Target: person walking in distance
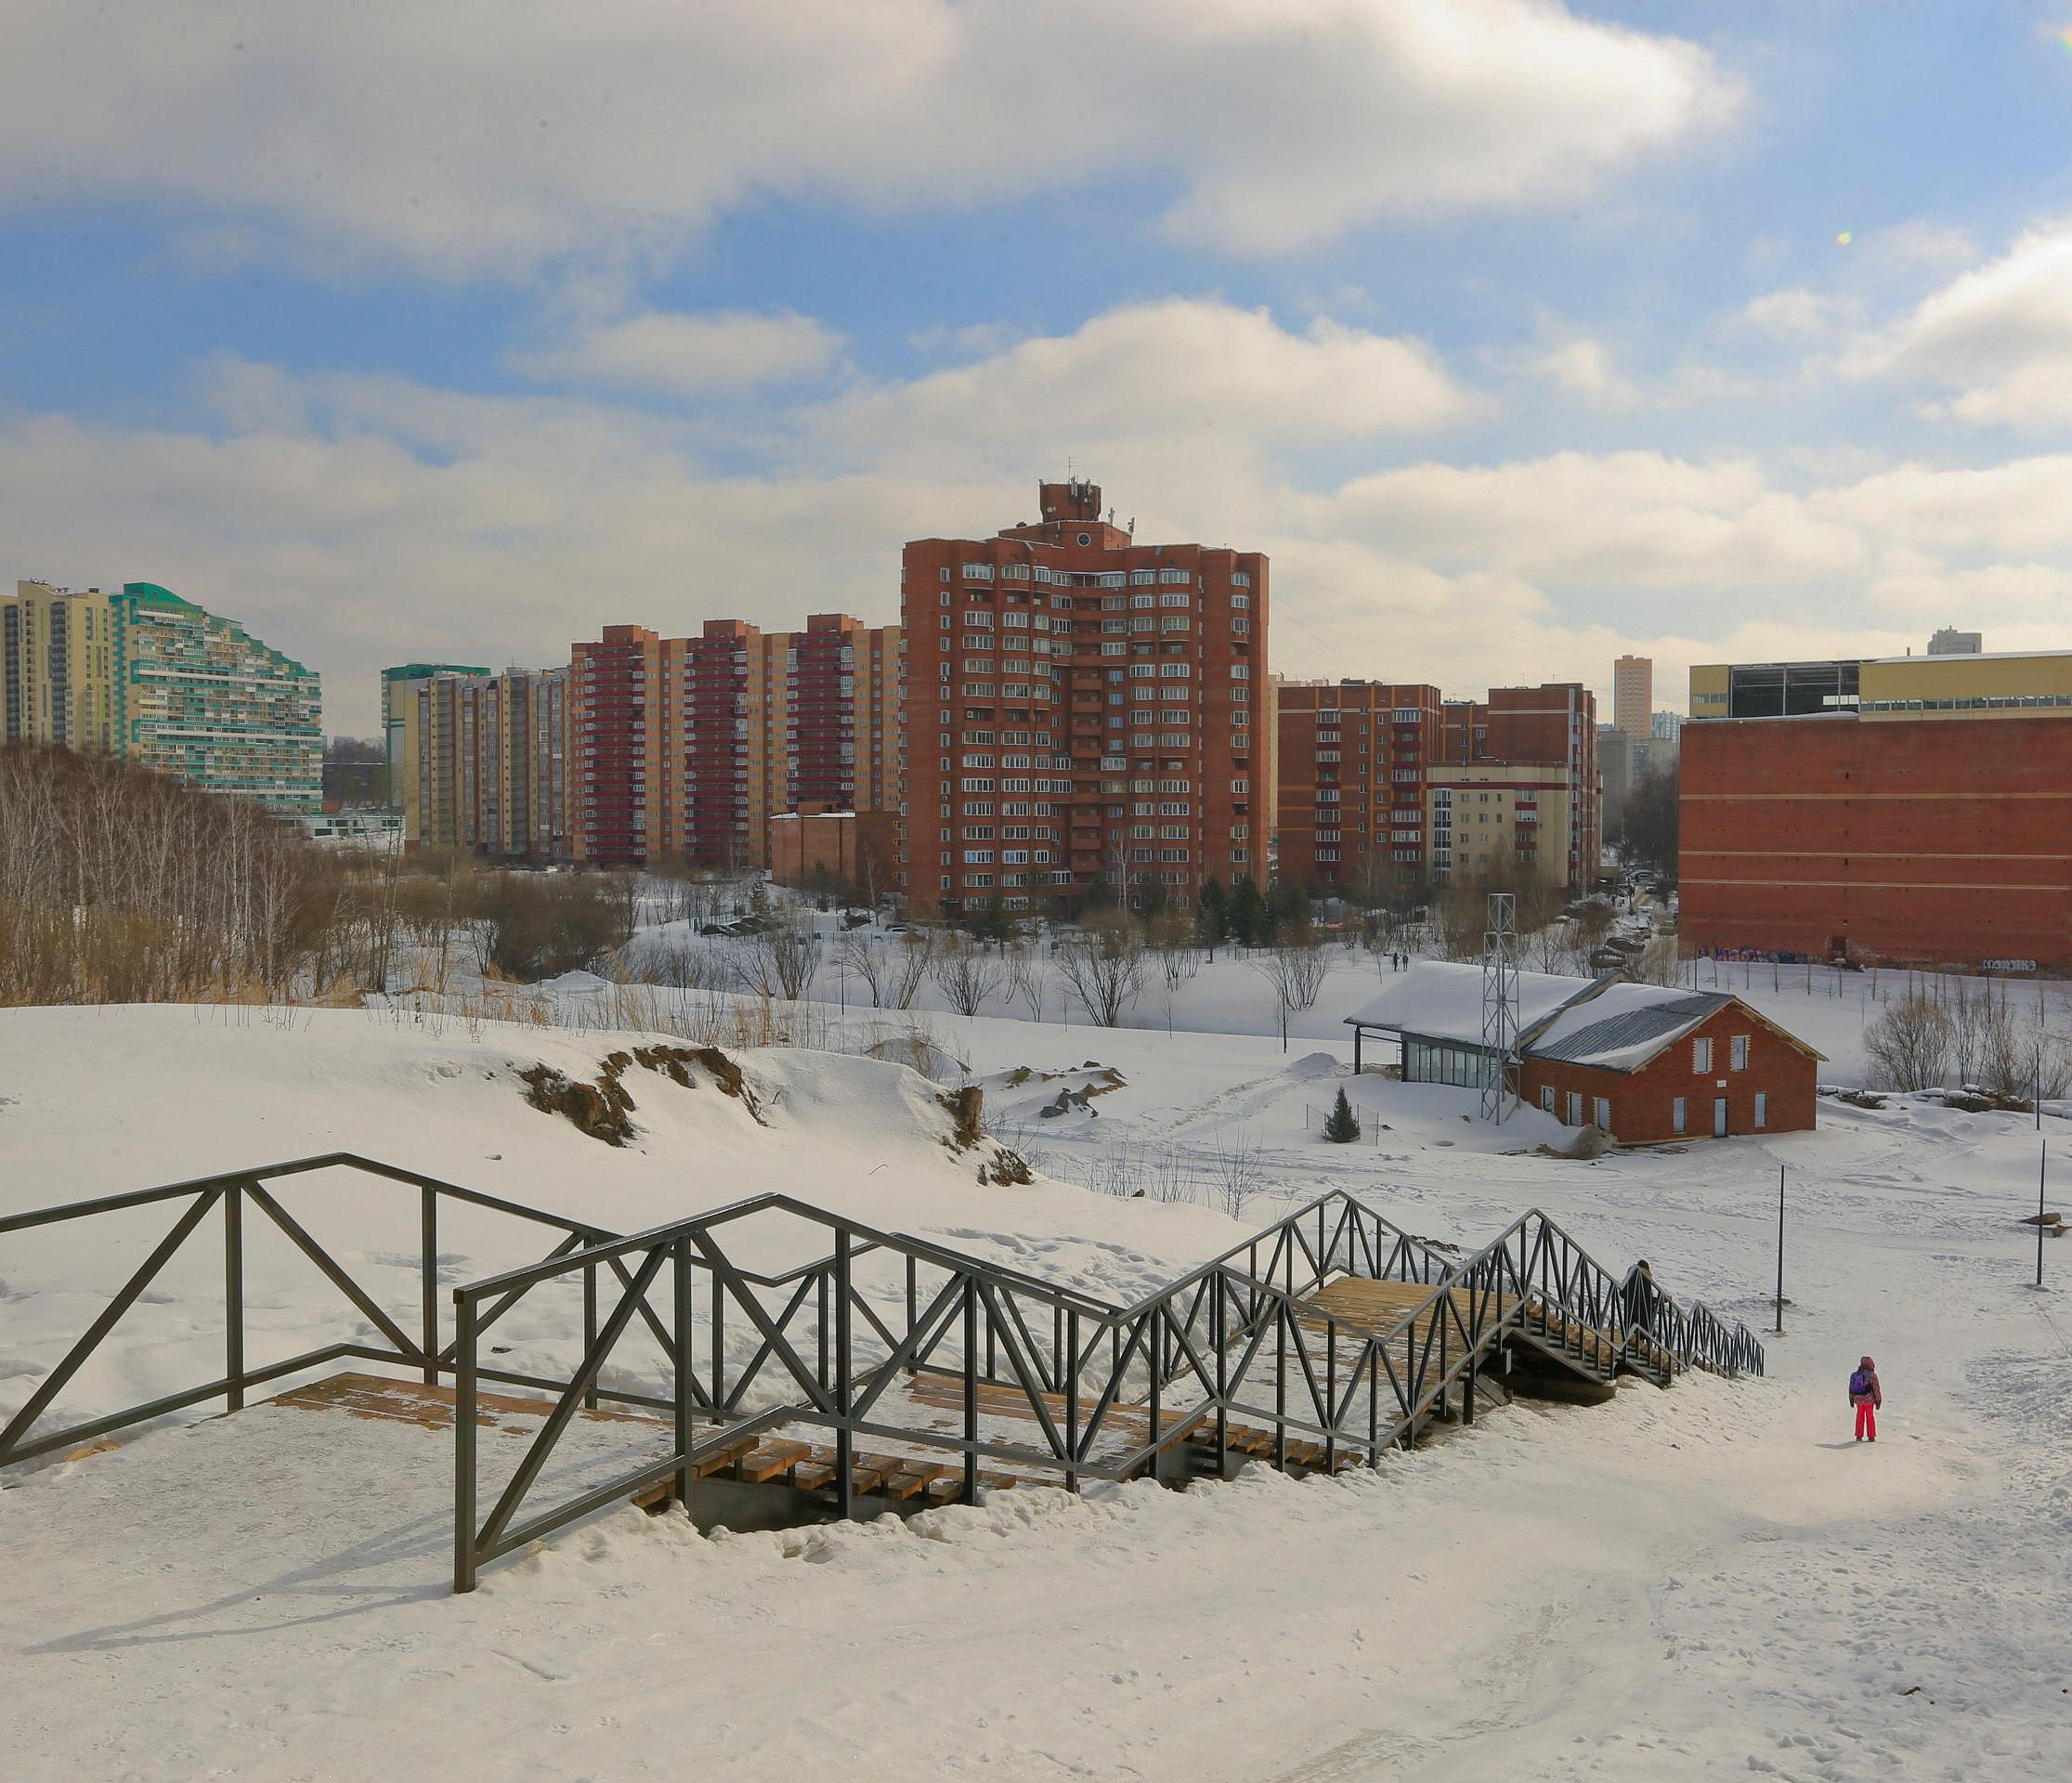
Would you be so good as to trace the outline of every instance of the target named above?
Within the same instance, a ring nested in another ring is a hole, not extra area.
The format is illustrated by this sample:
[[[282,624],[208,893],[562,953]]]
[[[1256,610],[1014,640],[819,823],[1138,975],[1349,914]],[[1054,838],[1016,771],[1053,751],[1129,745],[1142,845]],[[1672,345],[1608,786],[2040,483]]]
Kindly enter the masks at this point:
[[[1849,1379],[1849,1399],[1856,1411],[1856,1441],[1876,1441],[1876,1410],[1882,1407],[1882,1389],[1872,1358],[1865,1355]]]

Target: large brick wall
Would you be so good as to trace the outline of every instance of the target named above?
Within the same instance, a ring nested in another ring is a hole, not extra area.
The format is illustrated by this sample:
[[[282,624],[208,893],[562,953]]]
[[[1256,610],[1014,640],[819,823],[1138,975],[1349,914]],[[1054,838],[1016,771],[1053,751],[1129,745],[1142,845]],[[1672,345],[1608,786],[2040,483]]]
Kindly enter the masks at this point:
[[[1990,960],[2035,962],[2049,970],[2072,969],[2072,715],[1882,722],[1843,717],[1701,722],[1685,726],[1681,757],[1681,935],[1695,950],[1748,949],[1826,958],[1842,950],[1860,960],[1920,960],[1975,966]]]
[[[1555,1089],[1557,1117],[1569,1120],[1570,1091],[1583,1095],[1583,1121],[1596,1120],[1595,1102],[1600,1096],[1611,1103],[1609,1130],[1621,1143],[1648,1143],[1713,1136],[1714,1098],[1727,1099],[1729,1135],[1812,1129],[1816,1126],[1818,1060],[1737,1002],[1726,1006],[1635,1072],[1622,1072],[1529,1057],[1520,1063],[1520,1092],[1530,1106],[1541,1107],[1543,1088]],[[1702,1073],[1693,1070],[1694,1040],[1711,1039],[1714,1068]],[[1732,1069],[1732,1037],[1749,1035],[1749,1062],[1744,1070]],[[1681,1096],[1687,1102],[1687,1130],[1678,1134],[1674,1122],[1674,1100]],[[1759,1091],[1767,1095],[1765,1125],[1755,1128],[1754,1098]]]

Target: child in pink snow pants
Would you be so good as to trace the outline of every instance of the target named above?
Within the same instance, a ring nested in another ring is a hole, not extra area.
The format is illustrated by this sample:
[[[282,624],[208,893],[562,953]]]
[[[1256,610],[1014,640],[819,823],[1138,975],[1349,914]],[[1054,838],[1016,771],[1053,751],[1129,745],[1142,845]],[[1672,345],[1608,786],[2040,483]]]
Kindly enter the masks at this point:
[[[1866,1354],[1851,1376],[1849,1383],[1849,1399],[1856,1411],[1856,1440],[1876,1441],[1876,1410],[1882,1406],[1882,1391],[1873,1360]]]

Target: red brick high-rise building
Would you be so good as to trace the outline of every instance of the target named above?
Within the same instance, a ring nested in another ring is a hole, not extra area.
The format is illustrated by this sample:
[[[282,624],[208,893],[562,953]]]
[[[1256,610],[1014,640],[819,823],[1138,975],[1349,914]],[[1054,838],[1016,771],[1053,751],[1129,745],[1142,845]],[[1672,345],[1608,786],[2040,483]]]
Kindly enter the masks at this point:
[[[634,625],[606,628],[601,641],[574,645],[570,693],[575,858],[608,865],[642,865],[673,858],[717,869],[765,865],[770,819],[793,812],[893,811],[897,800],[899,631],[838,614],[811,615],[803,631],[769,632],[735,618],[706,621],[696,637],[668,640]]]
[[[1279,877],[1320,894],[1380,895],[1387,888],[1423,883],[1429,873],[1424,789],[1427,767],[1440,756],[1443,698],[1436,686],[1348,680],[1277,683]]]
[[[1103,514],[1099,486],[1074,480],[1040,485],[1039,518],[981,540],[927,539],[907,543],[903,556],[902,617],[906,645],[905,867],[910,908],[955,911],[1039,908],[1105,884],[1120,898],[1150,878],[1175,905],[1192,905],[1206,878],[1265,877],[1273,747],[1267,692],[1268,563],[1263,554],[1193,544],[1148,545]]]

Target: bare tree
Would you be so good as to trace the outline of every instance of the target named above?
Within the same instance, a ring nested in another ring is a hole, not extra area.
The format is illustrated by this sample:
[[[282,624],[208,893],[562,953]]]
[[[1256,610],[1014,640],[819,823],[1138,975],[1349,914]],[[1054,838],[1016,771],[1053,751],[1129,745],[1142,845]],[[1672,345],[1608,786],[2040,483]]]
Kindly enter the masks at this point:
[[[1136,1004],[1143,989],[1146,969],[1145,947],[1139,927],[1125,916],[1114,913],[1064,940],[1055,957],[1058,971],[1070,996],[1097,1025],[1113,1028],[1121,1025],[1122,1016]]]
[[[1005,972],[1001,959],[962,935],[945,936],[931,963],[931,973],[956,1012],[969,1017],[977,1015],[986,999],[999,988]]]
[[[1941,1087],[1947,1074],[1955,1024],[1940,1003],[1922,991],[1916,990],[1887,1005],[1864,1031],[1865,1049],[1882,1087],[1903,1090],[1918,1090]]]
[[[1284,1052],[1287,1048],[1291,1014],[1313,1008],[1332,964],[1327,951],[1316,944],[1284,943],[1254,957],[1247,964],[1270,983],[1275,994],[1279,1032]]]
[[[787,1001],[797,1002],[813,983],[821,961],[817,938],[810,930],[779,921],[750,938],[736,957],[743,983],[753,994],[782,996]]]
[[[893,950],[893,968],[888,980],[893,1007],[904,1010],[910,1009],[928,975],[937,944],[937,936],[932,930],[911,929]]]
[[[873,1007],[884,1008],[893,975],[893,962],[884,944],[853,931],[842,936],[837,947],[836,961],[843,969],[855,975],[866,987]]]
[[[1023,943],[1008,956],[1008,989],[1010,996],[1018,997],[1028,1005],[1034,1021],[1040,1022],[1049,978],[1049,963],[1038,944]]]
[[[1247,1203],[1266,1188],[1266,1170],[1259,1142],[1241,1129],[1234,1139],[1226,1140],[1218,1132],[1208,1159],[1207,1175],[1216,1202],[1225,1213],[1234,1218],[1242,1217]]]

